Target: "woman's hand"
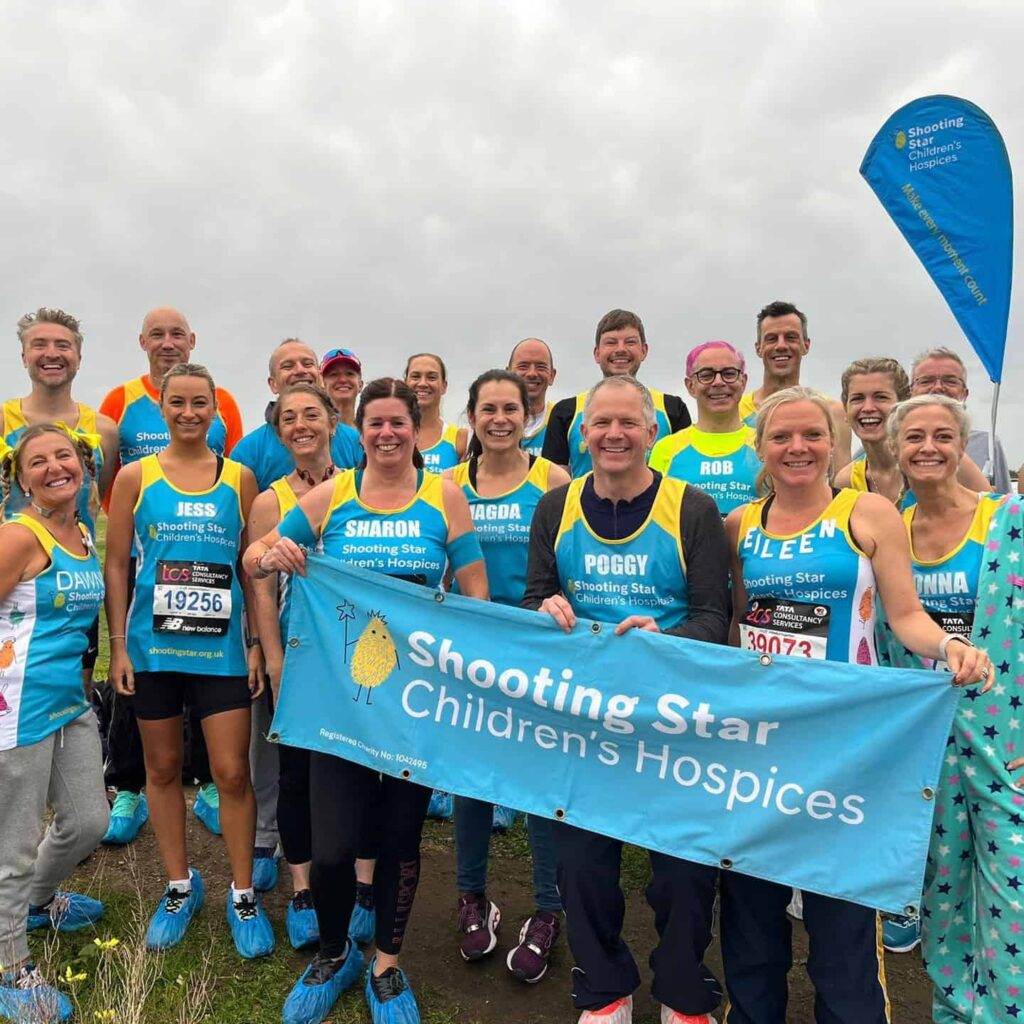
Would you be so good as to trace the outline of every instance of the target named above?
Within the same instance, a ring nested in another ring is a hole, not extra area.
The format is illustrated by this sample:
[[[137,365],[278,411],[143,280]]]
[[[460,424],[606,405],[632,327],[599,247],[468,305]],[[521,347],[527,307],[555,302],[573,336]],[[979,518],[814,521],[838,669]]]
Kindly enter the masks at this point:
[[[264,573],[277,572],[305,574],[306,555],[304,549],[289,537],[282,537],[258,559],[259,569]]]
[[[108,673],[110,681],[114,687],[116,693],[121,696],[133,696],[135,692],[135,682],[133,665],[128,655],[123,641],[117,641],[112,648]]]
[[[645,631],[660,633],[661,631],[653,617],[648,615],[631,615],[619,623],[615,629],[615,635],[621,635],[632,629],[637,629]]]
[[[257,644],[248,649],[247,655],[248,683],[252,701],[256,701],[263,693],[265,686],[265,665],[263,653],[261,647]]]
[[[986,692],[994,685],[994,670],[990,659],[985,650],[954,640],[947,643],[946,654],[946,662],[953,676],[952,684],[960,687],[982,682],[981,692]]]
[[[560,627],[567,633],[571,632],[576,623],[576,616],[568,600],[562,594],[556,594],[544,599],[537,611],[549,614]]]

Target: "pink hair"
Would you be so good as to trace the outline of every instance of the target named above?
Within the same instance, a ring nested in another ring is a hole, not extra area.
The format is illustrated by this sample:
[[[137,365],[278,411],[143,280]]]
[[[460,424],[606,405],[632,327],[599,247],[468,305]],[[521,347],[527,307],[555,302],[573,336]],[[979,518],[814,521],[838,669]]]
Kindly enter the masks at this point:
[[[711,340],[698,345],[687,355],[685,367],[687,377],[691,375],[695,361],[703,352],[713,349],[725,349],[735,357],[741,370],[745,371],[745,361],[743,355],[731,344],[723,340]]]

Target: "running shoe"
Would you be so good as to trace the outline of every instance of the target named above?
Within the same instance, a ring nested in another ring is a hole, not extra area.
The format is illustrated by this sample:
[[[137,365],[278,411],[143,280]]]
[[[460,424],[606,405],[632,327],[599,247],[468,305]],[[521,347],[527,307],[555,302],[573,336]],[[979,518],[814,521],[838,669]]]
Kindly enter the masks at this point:
[[[273,952],[275,941],[272,927],[257,895],[236,897],[229,887],[226,905],[226,914],[236,950],[242,958],[253,959],[269,955]]]
[[[348,934],[353,941],[361,945],[369,943],[375,937],[376,923],[376,917],[374,903],[373,887],[369,884],[356,882],[356,899],[349,925]]]
[[[661,1024],[717,1024],[716,1019],[709,1014],[703,1014],[691,1015],[683,1014],[664,1005],[661,1006]]]
[[[276,848],[256,846],[253,852],[252,885],[255,891],[260,892],[272,890],[276,885],[278,878],[278,862],[281,856]]]
[[[183,938],[192,919],[202,906],[204,901],[204,887],[202,877],[198,870],[190,868],[191,891],[184,891],[168,885],[157,909],[148,927],[146,939],[147,950],[162,951],[177,945]]]
[[[147,821],[149,816],[147,799],[144,794],[120,789],[116,794],[110,813],[109,827],[101,842],[110,845],[125,845],[131,843],[137,836],[143,824]]]
[[[432,819],[447,820],[452,818],[454,805],[453,798],[449,793],[433,789],[427,811],[427,817]]]
[[[631,995],[619,999],[599,1009],[593,1010],[584,1010],[578,1020],[577,1024],[632,1024],[632,1009],[633,1001]]]
[[[38,1022],[63,1021],[70,1020],[73,1015],[73,1006],[66,996],[45,981],[39,970],[30,962],[23,965],[15,974],[0,976],[0,1016],[18,1024],[34,1024]]]
[[[286,998],[282,1012],[282,1024],[318,1024],[326,1018],[342,992],[358,980],[365,966],[364,956],[350,940],[343,958],[329,959],[318,953],[300,977]]]
[[[538,911],[525,922],[520,931],[519,944],[508,953],[506,960],[509,971],[518,979],[531,984],[539,982],[546,972],[550,954],[560,932],[560,920],[558,915],[547,911]]]
[[[494,903],[488,900],[485,894],[463,893],[458,898],[458,929],[461,934],[460,943],[460,952],[465,961],[477,961],[493,952],[497,943],[497,932],[500,921],[500,911]]]
[[[286,927],[290,943],[294,949],[301,949],[317,944],[319,940],[319,928],[310,890],[304,889],[294,894],[288,905],[286,913]]]
[[[204,826],[215,835],[222,835],[219,810],[219,793],[215,784],[211,782],[200,786],[197,792],[193,807],[194,814]]]
[[[920,919],[901,915],[894,915],[883,918],[883,942],[885,950],[894,953],[902,953],[911,951],[920,944],[921,938]]]
[[[73,932],[88,927],[104,915],[104,906],[102,902],[78,893],[62,891],[57,891],[50,902],[44,906],[30,906],[27,921],[27,931],[50,927],[59,932]]]
[[[518,813],[513,809],[505,806],[496,804],[494,805],[492,821],[492,830],[497,832],[506,831],[512,828],[515,822]]]
[[[371,1014],[372,1024],[422,1024],[417,1002],[404,972],[398,967],[387,968],[379,977],[373,974],[374,959],[370,963],[365,989],[365,994]]]

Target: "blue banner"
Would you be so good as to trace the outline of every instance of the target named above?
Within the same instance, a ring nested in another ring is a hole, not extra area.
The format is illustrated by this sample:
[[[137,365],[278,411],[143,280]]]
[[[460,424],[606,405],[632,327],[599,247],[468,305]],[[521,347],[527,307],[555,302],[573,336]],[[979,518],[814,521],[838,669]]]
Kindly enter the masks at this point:
[[[873,139],[859,169],[931,276],[993,381],[1001,381],[1012,279],[1013,213],[1011,169],[1003,140],[992,120],[976,105],[956,97],[938,95],[918,99],[894,112]]]
[[[919,904],[937,780],[957,697],[936,673],[862,667],[743,651],[637,631],[617,637],[609,625],[582,621],[567,636],[544,614],[460,598],[312,556],[306,578],[294,577],[283,683],[270,737],[288,744],[336,755],[422,784],[547,816],[691,860],[724,867],[894,912]]]

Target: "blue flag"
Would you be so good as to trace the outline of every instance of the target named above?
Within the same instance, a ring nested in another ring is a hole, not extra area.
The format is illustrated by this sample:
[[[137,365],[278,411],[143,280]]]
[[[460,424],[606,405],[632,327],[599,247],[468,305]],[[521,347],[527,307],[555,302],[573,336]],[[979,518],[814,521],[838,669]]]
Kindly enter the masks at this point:
[[[956,97],[938,95],[918,99],[894,112],[873,139],[859,169],[934,281],[994,383],[1001,382],[1012,279],[1013,213],[1011,168],[1002,138],[993,121],[976,105]]]
[[[284,673],[271,739],[350,760],[433,787],[559,820],[670,854],[895,912],[919,905],[937,781],[958,695],[946,680],[934,672],[873,668],[751,652],[633,630],[619,637],[608,624],[581,621],[566,635],[546,615],[445,594],[313,556],[306,577],[294,577]]]

